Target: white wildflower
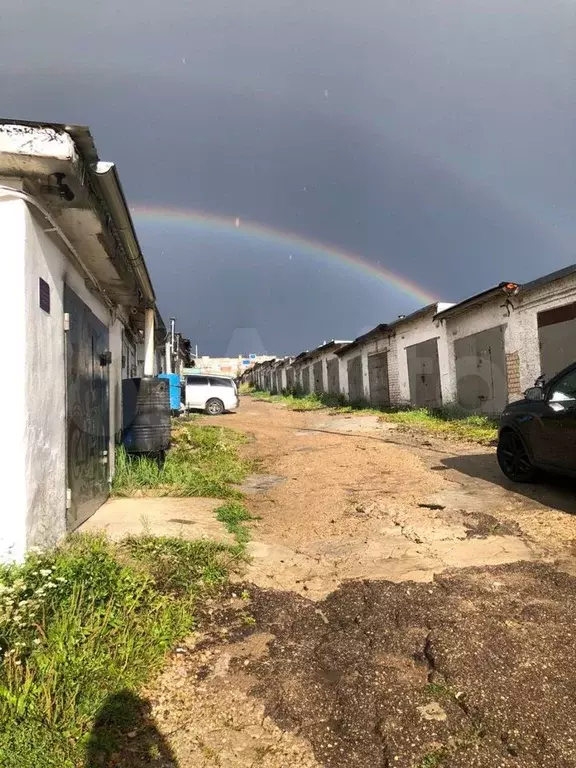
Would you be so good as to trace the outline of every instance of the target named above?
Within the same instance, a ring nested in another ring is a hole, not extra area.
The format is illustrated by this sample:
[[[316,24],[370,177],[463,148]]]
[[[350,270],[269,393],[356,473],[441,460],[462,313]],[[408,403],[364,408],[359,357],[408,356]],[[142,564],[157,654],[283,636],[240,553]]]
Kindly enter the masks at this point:
[[[51,572],[52,574],[52,570],[51,568],[47,568],[45,569],[41,569],[39,574],[45,577],[50,576]]]

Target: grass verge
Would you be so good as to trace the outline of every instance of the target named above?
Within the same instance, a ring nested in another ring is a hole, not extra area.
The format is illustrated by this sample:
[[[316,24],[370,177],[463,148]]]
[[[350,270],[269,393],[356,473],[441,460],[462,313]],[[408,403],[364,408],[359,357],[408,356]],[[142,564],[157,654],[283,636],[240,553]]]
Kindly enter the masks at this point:
[[[131,538],[121,544],[112,544],[99,537],[78,537],[48,554],[30,554],[23,565],[0,566],[0,764],[5,768],[75,768],[93,763],[86,756],[98,754],[99,764],[111,766],[110,757],[116,750],[122,724],[137,714],[126,710],[126,702],[139,702],[136,692],[160,666],[168,651],[193,628],[195,607],[199,596],[225,583],[230,565],[242,554],[239,548],[213,542],[147,537]],[[124,703],[95,743],[91,730],[102,712],[121,696]]]
[[[290,409],[296,411],[304,411],[317,410],[329,407],[337,404],[336,401],[330,403],[326,401],[326,397],[322,397],[315,393],[307,394],[272,394],[268,392],[254,389],[251,393],[254,399],[269,402],[281,404]]]
[[[258,519],[251,515],[244,505],[244,504],[238,501],[231,501],[219,507],[216,511],[216,518],[225,525],[228,531],[235,536],[239,546],[243,548],[250,538],[250,529],[244,524],[248,521]]]
[[[383,421],[393,422],[408,428],[414,428],[438,436],[459,440],[464,440],[487,445],[492,443],[497,437],[497,422],[487,416],[477,415],[464,416],[457,412],[453,412],[449,409],[436,411],[425,409],[410,410],[380,413],[379,418]]]
[[[163,463],[148,457],[131,457],[121,448],[117,451],[116,468],[112,491],[117,496],[149,495],[164,496],[195,496],[225,498],[240,498],[241,494],[229,485],[241,482],[249,472],[249,464],[238,456],[237,447],[247,440],[244,435],[225,428],[199,425],[195,421],[176,423],[173,432],[173,441]]]

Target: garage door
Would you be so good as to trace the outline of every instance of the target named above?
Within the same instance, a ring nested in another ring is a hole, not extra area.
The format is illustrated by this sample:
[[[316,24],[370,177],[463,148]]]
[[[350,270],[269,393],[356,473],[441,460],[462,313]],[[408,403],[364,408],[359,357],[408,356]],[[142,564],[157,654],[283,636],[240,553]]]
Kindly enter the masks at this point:
[[[369,378],[370,400],[371,404],[377,406],[390,405],[388,370],[387,352],[383,352],[368,356],[368,370]]]
[[[348,377],[349,401],[355,403],[360,402],[364,399],[363,378],[362,359],[360,355],[349,360],[347,367]]]
[[[319,394],[323,392],[323,364],[322,360],[321,360],[313,364],[314,388],[314,392],[319,393]]]
[[[302,388],[305,393],[310,393],[311,389],[310,388],[310,367],[306,367],[302,369]]]
[[[576,361],[576,302],[554,309],[538,313],[538,330],[540,350],[541,373],[550,378],[567,366]]]
[[[69,507],[67,511],[67,528],[72,531],[93,514],[108,496],[109,405],[108,394],[108,329],[66,284],[64,290],[64,310],[69,314],[69,329],[66,333],[67,421],[67,480],[70,491]]]
[[[438,407],[442,404],[437,339],[435,338],[406,348],[411,404],[417,407]]]
[[[507,392],[504,344],[504,326],[499,326],[456,340],[454,345],[456,368],[458,400],[460,405],[468,410],[493,415],[500,414],[507,404]]]
[[[335,358],[328,361],[327,362],[328,393],[333,394],[340,394],[339,368],[339,358]]]

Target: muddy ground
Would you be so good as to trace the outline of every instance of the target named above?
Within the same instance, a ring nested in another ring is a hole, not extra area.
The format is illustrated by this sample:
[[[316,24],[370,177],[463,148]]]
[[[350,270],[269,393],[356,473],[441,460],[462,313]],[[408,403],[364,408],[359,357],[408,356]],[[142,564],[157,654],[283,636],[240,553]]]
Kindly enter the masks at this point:
[[[500,476],[493,449],[435,439],[378,422],[376,418],[291,412],[278,406],[244,399],[240,412],[211,421],[244,431],[252,437],[245,452],[258,462],[258,471],[244,486],[252,512],[258,516],[250,546],[252,560],[227,598],[207,607],[197,634],[176,652],[165,673],[148,693],[154,724],[171,750],[137,764],[138,738],[132,738],[130,765],[262,768],[437,768],[528,768],[576,766],[576,628],[576,500],[570,483],[560,481],[515,489]]]

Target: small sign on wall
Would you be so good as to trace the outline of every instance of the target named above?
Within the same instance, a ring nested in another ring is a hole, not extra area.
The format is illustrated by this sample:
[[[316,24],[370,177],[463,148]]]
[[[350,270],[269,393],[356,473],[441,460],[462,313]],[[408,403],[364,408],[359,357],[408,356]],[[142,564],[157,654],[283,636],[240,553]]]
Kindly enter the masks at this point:
[[[39,305],[41,309],[50,315],[50,286],[46,281],[39,277]]]

